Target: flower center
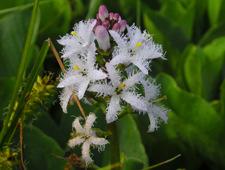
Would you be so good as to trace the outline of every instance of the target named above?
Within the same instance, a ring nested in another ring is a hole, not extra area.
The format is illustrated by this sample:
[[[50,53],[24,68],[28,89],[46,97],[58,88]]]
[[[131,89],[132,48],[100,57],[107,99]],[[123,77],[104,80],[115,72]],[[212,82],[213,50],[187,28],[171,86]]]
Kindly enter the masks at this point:
[[[118,87],[116,89],[116,93],[119,94],[126,86],[127,85],[123,82],[121,83],[120,83]]]
[[[77,32],[76,31],[72,31],[70,34],[73,36],[77,36]]]
[[[142,46],[142,42],[138,42],[135,44],[135,48],[138,48]]]
[[[80,67],[78,65],[74,65],[73,68],[73,70],[78,71],[80,70]]]

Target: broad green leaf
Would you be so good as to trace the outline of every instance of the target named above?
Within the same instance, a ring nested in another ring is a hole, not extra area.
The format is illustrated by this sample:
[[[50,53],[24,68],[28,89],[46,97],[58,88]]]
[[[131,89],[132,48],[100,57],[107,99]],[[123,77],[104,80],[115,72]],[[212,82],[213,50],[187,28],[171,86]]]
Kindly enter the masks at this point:
[[[221,37],[216,39],[209,44],[202,48],[196,47],[198,46],[193,46],[189,47],[186,57],[184,65],[184,73],[187,85],[188,85],[189,90],[198,95],[202,96],[208,100],[210,100],[214,98],[217,91],[218,91],[219,87],[219,83],[221,80],[222,69],[224,68],[225,54],[225,37]]]
[[[182,144],[182,142],[188,144],[188,147],[197,151],[203,156],[211,160],[215,163],[223,164],[224,152],[225,149],[222,144],[225,140],[221,138],[224,134],[223,129],[224,129],[224,125],[223,121],[217,112],[203,99],[195,95],[182,90],[178,87],[172,77],[168,75],[164,74],[160,74],[157,79],[161,86],[162,93],[166,95],[168,99],[166,102],[168,106],[172,111],[169,115],[169,120],[167,125],[165,129],[167,133],[168,137],[174,140],[179,140]]]
[[[184,70],[184,74],[189,90],[196,94],[200,95],[201,97],[202,93],[202,87],[203,89],[202,83],[203,85],[202,78],[202,67],[205,56],[206,57],[201,49],[195,46],[189,46],[185,57]]]
[[[204,34],[205,35],[201,37],[201,39],[198,44],[201,46],[207,45],[207,44],[212,42],[215,39],[219,38],[223,36],[225,36],[225,31],[224,26],[225,28],[225,22],[223,22],[219,23],[219,24],[212,27]]]
[[[203,68],[203,76],[204,88],[205,86],[203,93],[205,97],[210,99],[214,97],[215,93],[217,92],[219,88],[219,84],[221,81],[222,70],[225,66],[225,37],[221,37],[216,39],[209,44],[204,47],[203,50],[207,57],[205,58],[205,62]]]
[[[127,115],[119,119],[118,124],[119,133],[120,147],[122,153],[124,153],[126,158],[128,159],[132,158],[138,160],[140,160],[146,167],[148,164],[148,158],[143,145],[142,142],[141,137],[139,132],[135,121],[131,115]]]
[[[223,17],[225,16],[224,14],[225,4],[224,0],[208,0],[208,13],[211,25],[214,25],[219,23],[220,21],[220,19],[224,19]]]
[[[27,167],[28,169],[37,170],[43,169],[54,170],[61,170],[63,169],[65,164],[65,160],[63,160],[63,156],[64,152],[54,140],[55,139],[51,138],[42,132],[41,130],[34,126],[26,126],[24,130],[24,138],[25,150],[24,154],[25,156],[25,160],[27,163]]]

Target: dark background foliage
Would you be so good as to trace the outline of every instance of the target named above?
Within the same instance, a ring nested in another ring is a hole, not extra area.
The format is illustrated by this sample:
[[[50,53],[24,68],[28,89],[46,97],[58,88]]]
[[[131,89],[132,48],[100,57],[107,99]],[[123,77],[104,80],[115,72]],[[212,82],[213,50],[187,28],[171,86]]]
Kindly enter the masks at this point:
[[[170,163],[162,166],[157,169],[200,169],[204,170],[225,169],[225,82],[225,0],[156,0],[152,1],[138,0],[41,0],[35,36],[36,42],[32,49],[29,59],[30,69],[43,41],[49,37],[57,44],[55,40],[71,30],[74,23],[87,18],[94,17],[100,4],[106,4],[110,11],[119,12],[130,24],[135,23],[150,33],[155,41],[163,46],[167,60],[153,61],[151,67],[153,76],[161,86],[162,94],[167,96],[165,103],[170,110],[168,123],[161,126],[158,131],[150,134],[146,133],[149,122],[146,115],[140,115],[134,114],[123,117],[118,123],[120,130],[120,148],[127,162],[127,169],[129,169],[129,160],[136,162],[135,165],[148,166],[165,160],[179,154],[183,155]],[[40,104],[33,111],[31,120],[26,123],[24,132],[25,152],[25,162],[28,169],[62,169],[66,161],[63,157],[68,150],[66,146],[74,116],[79,114],[77,106],[71,106],[69,114],[63,114],[59,105],[55,89],[51,98],[50,104]],[[13,90],[27,31],[32,7],[32,0],[0,0],[0,111],[1,125]],[[49,53],[44,63],[41,76],[51,72],[55,79],[60,70],[53,56]],[[101,168],[109,163],[108,157],[109,147],[106,147],[106,151],[95,157],[96,162]],[[96,126],[104,126],[104,116],[100,114]],[[86,106],[86,110],[99,111],[98,107],[92,108]],[[58,50],[62,47],[57,46]]]

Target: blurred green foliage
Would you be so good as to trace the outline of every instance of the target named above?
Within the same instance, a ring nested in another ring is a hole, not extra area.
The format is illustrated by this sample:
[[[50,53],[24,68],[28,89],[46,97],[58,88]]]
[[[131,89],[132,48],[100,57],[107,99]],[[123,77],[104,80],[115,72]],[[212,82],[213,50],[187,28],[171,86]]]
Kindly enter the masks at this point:
[[[71,30],[74,23],[87,18],[94,17],[100,3],[106,4],[110,11],[120,12],[122,16],[128,20],[129,24],[136,23],[142,28],[150,32],[156,42],[161,43],[166,53],[167,60],[163,61],[152,62],[152,76],[157,78],[157,82],[161,84],[162,93],[168,97],[165,103],[170,110],[168,124],[161,126],[157,132],[146,134],[148,123],[147,116],[131,115],[125,116],[118,122],[121,152],[125,160],[124,169],[140,169],[168,159],[177,154],[181,153],[181,157],[169,164],[161,166],[157,169],[225,169],[225,123],[225,19],[225,0],[158,0],[152,1],[138,0],[42,0],[40,3],[35,29],[36,29],[34,37],[35,43],[30,50],[29,59],[29,66],[26,71],[26,75],[30,72],[36,57],[44,40],[50,37],[55,41],[60,36]],[[62,157],[67,153],[66,143],[71,129],[71,124],[75,116],[79,115],[77,106],[71,106],[69,115],[62,114],[55,91],[53,91],[47,105],[40,104],[33,112],[43,112],[33,119],[28,121],[24,131],[25,153],[25,161],[28,169],[62,169],[68,160]],[[32,8],[32,0],[0,0],[0,7],[0,107],[0,129],[14,88],[19,65],[21,61],[22,50],[24,45]],[[42,76],[49,72],[53,73],[53,82],[59,72],[59,68],[51,53],[49,53],[42,69]],[[103,169],[108,169],[109,159],[109,149],[107,145],[105,153],[95,156],[96,164]],[[104,115],[98,113],[98,126],[104,126]],[[90,106],[86,106],[86,110],[94,110]],[[38,96],[42,94],[34,94]]]

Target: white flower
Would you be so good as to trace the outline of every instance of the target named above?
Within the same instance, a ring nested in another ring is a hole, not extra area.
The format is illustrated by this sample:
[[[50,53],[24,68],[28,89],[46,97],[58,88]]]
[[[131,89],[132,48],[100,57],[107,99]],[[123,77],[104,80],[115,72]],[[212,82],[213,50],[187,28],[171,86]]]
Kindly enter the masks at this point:
[[[120,105],[121,99],[126,102],[132,106],[134,106],[139,110],[143,111],[147,111],[147,106],[145,100],[139,95],[135,93],[132,89],[137,84],[142,80],[144,75],[140,72],[135,74],[130,75],[126,80],[122,81],[120,76],[114,67],[114,66],[107,62],[106,67],[106,68],[108,72],[109,80],[110,78],[111,82],[93,83],[88,90],[93,92],[97,92],[100,95],[107,96],[111,96],[111,98],[109,104],[107,108],[106,119],[107,123],[110,123],[116,120],[118,112],[122,110]]]
[[[79,23],[75,24],[73,31],[71,33],[64,36],[59,40],[58,39],[58,43],[64,46],[62,53],[63,53],[62,58],[67,58],[74,57],[72,56],[78,54],[82,54],[84,53],[91,48],[95,48],[94,40],[94,36],[93,29],[96,23],[96,20],[88,20],[86,21],[80,21]]]
[[[87,55],[83,57],[82,56],[70,59],[70,68],[68,72],[66,73],[65,73],[64,77],[61,81],[58,86],[60,88],[64,88],[69,86],[73,86],[76,87],[77,94],[79,99],[82,99],[87,88],[90,82],[103,79],[107,77],[107,75],[101,70],[96,68],[95,63],[96,58],[95,57],[95,50],[89,50],[87,53]]]
[[[154,81],[144,80],[141,81],[141,82],[144,88],[145,99],[148,103],[148,107],[147,112],[150,122],[150,123],[149,127],[148,132],[152,132],[156,130],[158,127],[159,121],[162,120],[166,123],[168,118],[167,115],[168,110],[162,106],[157,104],[156,105],[155,99],[156,101],[159,96],[159,88],[155,83]]]
[[[91,115],[90,113],[86,119],[85,124],[82,126],[80,123],[80,118],[76,118],[73,123],[72,126],[75,131],[75,135],[74,138],[73,138],[68,141],[68,146],[72,148],[73,148],[78,145],[83,144],[82,147],[82,159],[85,161],[86,165],[90,164],[93,160],[91,159],[90,152],[90,147],[94,147],[97,146],[99,150],[99,151],[104,149],[104,146],[109,143],[105,138],[101,138],[97,137],[95,132],[92,128],[94,121],[95,123],[96,118],[95,114],[92,113]]]
[[[152,59],[159,58],[163,58],[163,55],[161,46],[154,43],[151,36],[145,31],[142,33],[140,29],[137,27],[133,25],[134,26],[127,26],[128,33],[124,36],[119,34],[118,32],[111,30],[109,31],[114,40],[117,44],[117,46],[114,50],[113,54],[113,58],[111,61],[112,64],[115,65],[122,63],[124,64],[128,64],[132,63],[140,69],[144,74],[148,74],[149,68],[149,63],[150,63]]]

